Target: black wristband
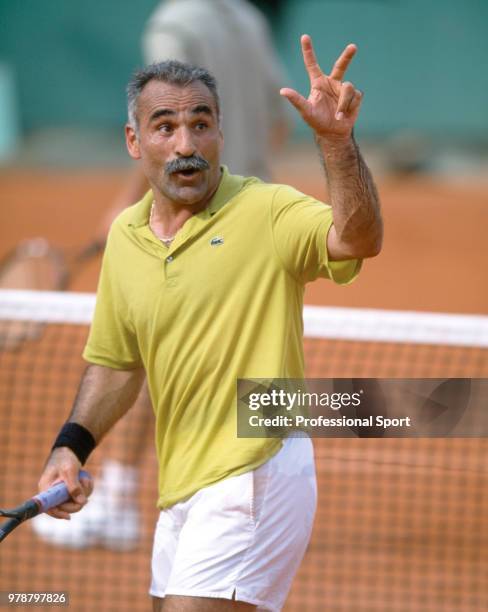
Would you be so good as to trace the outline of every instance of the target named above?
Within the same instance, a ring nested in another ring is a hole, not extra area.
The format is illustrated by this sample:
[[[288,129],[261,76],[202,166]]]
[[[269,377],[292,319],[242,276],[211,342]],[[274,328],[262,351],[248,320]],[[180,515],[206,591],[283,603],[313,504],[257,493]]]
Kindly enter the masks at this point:
[[[66,422],[63,426],[58,435],[51,450],[61,447],[66,447],[70,448],[80,461],[82,465],[84,464],[95,447],[96,443],[92,434],[83,426],[73,422]]]

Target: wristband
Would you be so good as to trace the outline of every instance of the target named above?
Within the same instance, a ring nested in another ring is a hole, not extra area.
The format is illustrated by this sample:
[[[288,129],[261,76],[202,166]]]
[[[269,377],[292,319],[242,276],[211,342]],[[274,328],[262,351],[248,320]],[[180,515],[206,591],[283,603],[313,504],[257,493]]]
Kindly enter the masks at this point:
[[[63,426],[58,435],[51,450],[61,447],[68,447],[78,458],[82,465],[84,464],[95,447],[96,443],[92,434],[83,426],[73,422],[66,422]]]

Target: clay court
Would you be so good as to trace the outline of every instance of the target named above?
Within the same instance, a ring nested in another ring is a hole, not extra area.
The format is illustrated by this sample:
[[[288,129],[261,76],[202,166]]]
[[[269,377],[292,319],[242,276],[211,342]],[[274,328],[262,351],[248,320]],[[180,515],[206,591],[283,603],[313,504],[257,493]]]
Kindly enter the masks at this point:
[[[487,608],[488,467],[486,438],[405,440],[341,439],[316,441],[319,482],[319,507],[312,541],[285,608],[286,612],[460,612],[479,612]],[[379,179],[385,224],[384,252],[374,260],[366,262],[360,278],[351,287],[337,288],[322,280],[307,288],[307,304],[474,314],[486,314],[488,308],[486,228],[488,224],[488,183],[470,178],[406,176]],[[70,407],[83,366],[80,356],[87,328],[70,325],[51,325],[42,329],[39,341],[30,340],[1,355],[0,375],[2,428],[0,434],[1,506],[14,505],[32,494],[51,442]],[[149,565],[156,496],[156,468],[150,440],[142,472],[143,539],[136,552],[115,553],[100,549],[70,552],[43,544],[34,537],[28,525],[23,526],[3,544],[0,557],[0,591],[69,591],[71,610],[148,610]],[[125,171],[63,171],[17,169],[0,172],[0,198],[2,203],[1,256],[23,239],[41,235],[63,249],[73,250],[90,240],[94,228],[124,178]],[[488,377],[487,350],[327,341],[308,338],[306,342],[307,375],[317,377]],[[321,199],[327,197],[313,153],[284,157],[275,177]],[[100,259],[95,259],[76,272],[70,287],[74,291],[95,291]],[[97,452],[87,467],[96,474],[101,453]]]
[[[319,281],[309,286],[306,295],[306,303],[392,309],[485,314],[488,310],[486,227],[488,222],[488,184],[485,178],[468,176],[438,177],[408,176],[383,177],[379,184],[385,223],[385,240],[381,256],[366,263],[358,281],[346,288],[333,287],[330,283]],[[0,193],[2,205],[1,250],[2,256],[21,239],[43,236],[59,247],[75,250],[91,239],[97,222],[113,199],[126,175],[126,170],[98,170],[55,171],[41,168],[36,170],[1,171]],[[288,182],[304,192],[322,199],[327,198],[319,163],[313,150],[306,147],[299,153],[284,155],[275,169],[276,182]],[[95,291],[99,261],[93,261],[77,274],[70,287],[74,291]]]

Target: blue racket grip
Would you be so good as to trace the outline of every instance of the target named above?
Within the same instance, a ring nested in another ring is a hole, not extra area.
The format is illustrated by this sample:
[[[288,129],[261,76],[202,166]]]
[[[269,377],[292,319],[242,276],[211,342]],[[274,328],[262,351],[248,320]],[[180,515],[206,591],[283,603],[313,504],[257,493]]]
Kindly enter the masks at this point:
[[[69,500],[70,498],[67,488],[64,482],[59,482],[48,489],[34,496],[32,499],[39,506],[39,512],[45,512],[48,510]],[[79,471],[79,478],[83,477],[91,479],[91,477],[89,473],[83,470]]]

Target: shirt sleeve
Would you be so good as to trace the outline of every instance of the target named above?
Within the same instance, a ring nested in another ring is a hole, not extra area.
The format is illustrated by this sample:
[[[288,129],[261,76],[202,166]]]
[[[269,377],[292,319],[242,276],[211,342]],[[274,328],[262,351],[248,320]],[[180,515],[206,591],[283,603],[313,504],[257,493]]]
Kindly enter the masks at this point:
[[[143,365],[139,350],[136,334],[131,323],[129,311],[120,282],[123,278],[116,255],[117,251],[117,228],[113,227],[109,235],[103,261],[98,288],[94,315],[88,339],[83,354],[83,358],[90,363],[118,369],[135,369]]]
[[[304,283],[312,281],[320,277],[332,280],[338,284],[346,284],[352,282],[359,272],[363,261],[355,259],[340,261],[329,261],[327,249],[327,236],[333,222],[332,209],[329,205],[322,203],[287,186],[280,186],[274,194],[271,207],[271,222],[274,245],[277,254],[286,270],[298,281]]]

